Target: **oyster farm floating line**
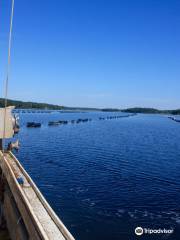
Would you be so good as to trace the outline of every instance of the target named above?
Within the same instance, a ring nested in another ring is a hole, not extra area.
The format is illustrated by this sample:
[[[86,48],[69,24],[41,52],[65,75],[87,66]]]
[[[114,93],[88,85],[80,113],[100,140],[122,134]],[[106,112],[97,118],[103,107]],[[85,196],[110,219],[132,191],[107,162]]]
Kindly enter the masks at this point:
[[[66,125],[70,123],[73,124],[75,124],[91,122],[93,120],[90,118],[84,118],[86,119],[78,118],[80,119],[72,120],[68,121],[68,120],[50,121],[48,124],[48,126],[53,126]],[[109,120],[122,118],[129,117],[137,115],[138,114],[129,114],[127,115],[113,116],[103,117],[99,117],[98,121],[99,120]],[[37,128],[41,127],[41,123],[37,122],[27,122],[26,127],[31,128]]]

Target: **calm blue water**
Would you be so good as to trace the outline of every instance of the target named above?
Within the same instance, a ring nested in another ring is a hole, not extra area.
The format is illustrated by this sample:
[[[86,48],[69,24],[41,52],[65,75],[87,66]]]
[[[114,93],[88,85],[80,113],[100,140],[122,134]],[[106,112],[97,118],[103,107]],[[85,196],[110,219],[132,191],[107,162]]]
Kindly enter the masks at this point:
[[[115,113],[97,113],[50,113],[20,114],[21,126],[19,137],[21,144],[21,148],[17,156],[53,208],[77,240],[120,240],[149,239],[180,239],[175,235],[180,234],[180,124],[173,121],[164,116],[152,115],[138,115],[133,117],[102,121],[98,120],[99,116],[109,116]],[[138,226],[153,228],[175,228],[175,234],[169,236],[147,235],[136,237],[133,230]],[[53,127],[48,127],[48,121],[77,119],[81,117],[94,119],[89,123],[71,124]],[[38,129],[26,129],[26,121],[37,121],[42,123],[42,127]]]

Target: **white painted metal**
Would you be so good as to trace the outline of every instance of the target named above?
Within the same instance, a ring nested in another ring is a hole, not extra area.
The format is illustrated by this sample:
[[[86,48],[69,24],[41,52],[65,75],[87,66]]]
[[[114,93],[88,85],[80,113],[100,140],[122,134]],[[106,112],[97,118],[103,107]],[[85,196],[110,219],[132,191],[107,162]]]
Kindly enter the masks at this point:
[[[14,135],[13,124],[13,120],[12,122],[13,117],[11,112],[14,107],[12,106],[6,108],[6,110],[5,112],[5,108],[0,108],[0,139],[6,138],[10,138]],[[5,130],[4,132],[4,128],[5,126]],[[5,121],[4,120],[5,117]],[[3,123],[5,122],[5,124]]]

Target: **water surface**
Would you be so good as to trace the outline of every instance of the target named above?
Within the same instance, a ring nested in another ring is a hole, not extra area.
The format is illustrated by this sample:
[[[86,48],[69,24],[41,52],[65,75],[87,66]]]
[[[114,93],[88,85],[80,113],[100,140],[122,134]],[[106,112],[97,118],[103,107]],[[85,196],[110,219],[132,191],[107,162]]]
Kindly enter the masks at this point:
[[[139,226],[151,228],[175,228],[175,234],[168,236],[142,236],[138,239],[180,239],[175,235],[180,234],[180,124],[173,121],[162,115],[145,115],[141,114],[132,117],[101,121],[99,120],[100,116],[121,115],[116,113],[108,113],[90,112],[88,113],[26,113],[20,114],[21,126],[19,137],[21,144],[21,149],[17,155],[23,165],[53,208],[77,240],[132,240],[136,239],[134,232],[135,227]],[[52,127],[48,127],[48,121],[57,120],[70,120],[79,118],[92,118],[91,122]],[[26,121],[36,121],[42,123],[42,127],[37,129],[26,128]]]

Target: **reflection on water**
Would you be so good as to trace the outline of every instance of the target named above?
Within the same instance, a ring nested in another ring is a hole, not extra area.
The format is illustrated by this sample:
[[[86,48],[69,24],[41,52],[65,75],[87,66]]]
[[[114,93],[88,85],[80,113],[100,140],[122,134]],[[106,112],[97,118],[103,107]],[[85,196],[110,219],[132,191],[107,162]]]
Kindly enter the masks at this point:
[[[154,236],[159,239],[179,239],[174,235],[180,233],[180,129],[180,125],[164,116],[156,115],[139,115],[127,118],[123,118],[100,121],[98,117],[117,115],[117,113],[103,113],[93,112],[91,113],[48,113],[20,114],[21,130],[19,136],[21,143],[21,148],[17,156],[45,196],[53,208],[76,238],[78,240],[128,240],[135,239],[134,229],[138,226],[157,228],[175,228],[175,234],[171,236]],[[52,127],[48,127],[48,121],[71,120],[80,118],[92,118],[90,122]],[[26,129],[26,121],[42,122],[42,127],[38,129]],[[148,239],[156,239],[152,235]],[[146,235],[140,238],[146,240]]]

